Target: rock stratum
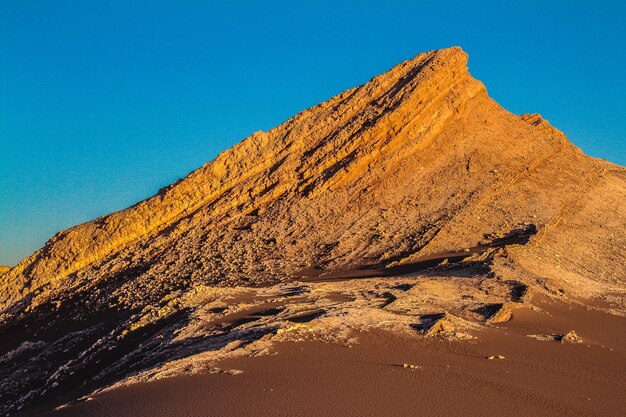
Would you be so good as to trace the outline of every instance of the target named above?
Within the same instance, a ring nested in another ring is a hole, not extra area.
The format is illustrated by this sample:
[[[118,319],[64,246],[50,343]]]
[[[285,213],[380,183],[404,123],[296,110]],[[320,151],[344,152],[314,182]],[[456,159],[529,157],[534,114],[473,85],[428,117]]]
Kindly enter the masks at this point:
[[[4,341],[0,349],[0,410],[7,414],[42,401],[68,401],[106,387],[188,372],[211,371],[215,358],[262,354],[275,342],[307,335],[339,342],[349,340],[354,329],[382,328],[423,337],[438,336],[470,340],[472,329],[508,319],[537,292],[622,315],[626,312],[626,169],[585,155],[538,114],[518,116],[506,111],[488,96],[485,86],[468,73],[466,53],[456,47],[421,54],[368,81],[302,112],[267,132],[257,132],[189,175],[134,206],[58,233],[42,248],[0,276],[0,333]]]

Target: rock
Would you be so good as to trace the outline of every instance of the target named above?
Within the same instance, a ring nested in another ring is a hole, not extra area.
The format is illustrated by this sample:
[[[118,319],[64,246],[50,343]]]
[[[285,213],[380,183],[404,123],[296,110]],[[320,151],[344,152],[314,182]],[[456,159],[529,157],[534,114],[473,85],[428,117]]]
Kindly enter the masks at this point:
[[[454,331],[454,326],[446,313],[440,313],[434,314],[424,315],[420,317],[420,322],[417,326],[421,333],[425,335],[430,337],[438,335],[443,335],[450,333]]]
[[[504,303],[488,320],[491,323],[496,323],[505,322],[511,320],[513,316],[513,309],[517,306],[512,303]]]
[[[488,323],[496,323],[505,322],[511,320],[513,313],[513,309],[517,307],[517,303],[505,302],[507,303],[494,303],[485,305],[479,308],[475,311],[485,317]]]
[[[579,337],[574,330],[573,330],[565,334],[560,337],[560,342],[563,343],[575,343],[575,344],[583,342],[582,338]]]
[[[329,264],[333,268],[354,266],[366,261],[385,262],[394,258],[476,247],[485,233],[506,230],[512,224],[534,223],[559,226],[543,229],[555,234],[569,222],[552,217],[560,207],[569,207],[571,202],[588,200],[577,194],[586,187],[580,173],[593,180],[603,168],[598,161],[583,156],[563,135],[538,115],[515,116],[505,111],[488,96],[484,85],[467,71],[467,54],[457,47],[422,53],[361,85],[300,113],[268,132],[257,132],[181,180],[160,190],[156,195],[133,206],[58,233],[46,245],[7,273],[11,276],[0,283],[0,309],[30,295],[36,307],[51,291],[68,286],[79,290],[105,282],[119,283],[99,303],[124,298],[129,308],[141,308],[168,293],[180,283],[221,285],[270,283],[291,279],[307,264]],[[606,264],[596,263],[580,272],[594,280]],[[619,229],[612,230],[612,247],[623,247],[626,239]],[[611,166],[608,177],[623,182],[623,169]],[[575,222],[608,230],[607,222]],[[377,237],[365,251],[361,245],[371,238],[373,229]],[[467,178],[466,162],[472,160],[472,176]],[[585,240],[588,233],[577,233],[577,240]],[[532,204],[519,196],[534,196]],[[496,171],[503,181],[490,174]],[[115,290],[123,286],[124,295]]]

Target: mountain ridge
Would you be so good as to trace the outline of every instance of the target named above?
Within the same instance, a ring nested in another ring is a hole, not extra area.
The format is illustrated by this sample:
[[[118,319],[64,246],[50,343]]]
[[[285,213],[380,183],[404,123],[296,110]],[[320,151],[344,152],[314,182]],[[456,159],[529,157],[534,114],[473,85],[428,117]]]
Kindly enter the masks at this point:
[[[137,211],[136,217],[144,217],[145,213],[154,210],[152,202],[160,200],[177,199],[181,197],[178,192],[181,185],[200,186],[194,179],[206,175],[220,177],[225,171],[230,159],[236,158],[238,148],[262,146],[264,133],[258,131],[229,150],[222,152],[217,158],[173,184],[162,189],[154,196],[140,202],[128,208],[60,232],[44,245],[40,258],[36,254],[19,263],[13,269],[19,271],[39,273],[47,273],[36,271],[37,267],[34,263],[47,256],[49,252],[55,250],[54,243],[68,239],[72,239],[72,232],[89,225],[95,229],[102,225],[106,235],[107,222],[117,223],[113,227],[113,236],[106,236],[111,239],[112,248],[96,251],[95,256],[88,256],[94,245],[90,243],[85,249],[86,255],[79,253],[71,257],[70,262],[76,266],[60,273],[63,276],[69,274],[94,260],[111,252],[117,247],[122,246],[170,221],[175,221],[176,217],[185,211],[194,208],[170,209],[175,212],[168,217],[169,205],[160,210],[166,213],[162,218],[158,218],[157,225],[150,224],[146,226],[139,224],[123,225],[113,217],[119,214],[128,214],[134,217],[132,211]],[[410,66],[409,76],[411,71],[415,73],[433,59],[437,58],[442,59],[434,50],[425,54],[421,54],[411,60],[406,61],[395,68],[402,70]],[[334,98],[326,102],[299,113],[274,129],[289,129],[290,123],[295,123],[300,118],[306,117],[307,112],[313,111],[324,104],[331,102]],[[353,88],[337,96],[340,100],[355,90],[370,85],[378,87],[377,83],[384,79],[382,76],[377,76],[363,86]],[[212,192],[210,186],[205,195],[200,197],[196,207],[211,199],[219,190]],[[466,60],[466,55],[460,51],[460,48],[453,48],[445,51],[447,55],[459,55]],[[256,172],[263,170],[267,166],[261,165],[255,167]],[[79,244],[70,244],[68,250],[73,250]],[[118,240],[115,234],[118,230],[121,236]],[[190,197],[198,197],[198,194],[190,193]],[[221,189],[228,188],[228,182]],[[411,64],[418,60],[417,66]],[[150,206],[144,210],[144,206]]]
[[[385,122],[379,123],[366,118],[387,116],[375,114],[376,103],[365,108],[367,114],[364,124],[373,124],[370,129],[365,128],[361,137],[336,150],[337,142],[320,142],[318,148],[308,149],[299,137],[323,133],[329,126],[327,113],[324,120],[308,120],[310,115],[332,106],[336,107],[329,117],[352,111],[341,104],[360,94],[382,100],[391,99],[392,106],[421,104],[419,93],[431,100],[419,109],[421,113],[427,113],[430,105],[443,95],[449,101],[443,109],[449,111],[447,115],[437,114],[431,125],[425,124],[423,119],[417,118],[421,131],[430,130],[426,136],[428,140],[438,138],[437,131],[447,124],[447,118],[462,112],[461,107],[478,95],[487,95],[484,85],[472,78],[467,70],[467,56],[458,46],[448,49],[428,52],[406,61],[363,85],[349,90],[325,102],[299,113],[267,133],[257,132],[177,182],[159,191],[156,195],[125,209],[58,233],[42,249],[20,263],[10,271],[5,281],[14,280],[23,283],[22,296],[32,284],[35,288],[63,278],[153,233],[173,223],[181,222],[194,211],[221,198],[239,184],[281,165],[287,157],[305,149],[311,156],[293,168],[299,178],[289,174],[280,178],[278,186],[265,182],[264,186],[271,187],[271,197],[276,198],[288,189],[300,193],[311,193],[312,197],[357,178],[376,157],[376,153],[404,152],[402,141],[385,139],[371,146],[372,136],[402,135],[402,130],[410,130],[412,121],[403,119],[398,131],[388,131]],[[559,144],[580,152],[563,135],[538,115],[523,115],[518,117],[549,135]],[[236,199],[216,212],[217,216],[257,194],[265,192],[259,185],[247,189]],[[427,139],[408,151],[417,152],[430,145]],[[2,300],[14,299],[5,285],[2,292]],[[366,155],[355,162],[349,161],[355,151]],[[412,82],[419,86],[419,92],[405,88],[406,84]],[[339,165],[350,163],[350,175],[341,177],[346,168]],[[400,109],[400,115],[413,115],[414,110],[404,112]],[[320,181],[320,176],[329,176],[329,181]],[[246,159],[245,155],[253,155],[259,159]],[[314,122],[319,127],[301,125]],[[385,112],[394,113],[387,104]],[[440,93],[441,86],[447,86]],[[401,97],[393,97],[399,92]],[[291,132],[294,125],[297,131]]]

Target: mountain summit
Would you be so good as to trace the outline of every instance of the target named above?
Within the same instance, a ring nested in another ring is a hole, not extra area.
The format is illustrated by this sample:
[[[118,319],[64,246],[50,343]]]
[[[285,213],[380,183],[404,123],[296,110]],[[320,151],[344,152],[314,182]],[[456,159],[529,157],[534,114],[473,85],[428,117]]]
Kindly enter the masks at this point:
[[[505,110],[488,96],[485,86],[468,73],[466,52],[455,47],[421,54],[366,82],[300,113],[267,132],[257,132],[182,179],[132,207],[58,233],[46,245],[0,277],[0,332],[7,341],[2,347],[5,362],[0,391],[7,412],[43,398],[55,398],[66,388],[94,389],[158,369],[206,351],[206,338],[189,338],[183,350],[178,339],[200,315],[204,318],[206,335],[215,319],[227,316],[231,304],[212,305],[229,297],[239,303],[261,299],[259,291],[276,291],[283,298],[294,292],[315,294],[310,289],[329,281],[345,292],[358,279],[379,279],[382,285],[398,275],[420,280],[422,298],[405,303],[406,318],[445,311],[446,317],[436,329],[493,319],[498,314],[508,315],[506,304],[529,302],[528,294],[538,292],[558,298],[603,299],[604,308],[626,312],[622,295],[626,287],[626,169],[585,155],[538,114],[517,116]],[[245,324],[228,322],[231,340],[234,330]],[[329,307],[320,312],[330,321],[333,310]],[[156,338],[168,329],[179,336]],[[398,305],[401,295],[389,289]],[[12,373],[19,367],[24,370],[19,378]],[[294,314],[288,305],[281,314]]]

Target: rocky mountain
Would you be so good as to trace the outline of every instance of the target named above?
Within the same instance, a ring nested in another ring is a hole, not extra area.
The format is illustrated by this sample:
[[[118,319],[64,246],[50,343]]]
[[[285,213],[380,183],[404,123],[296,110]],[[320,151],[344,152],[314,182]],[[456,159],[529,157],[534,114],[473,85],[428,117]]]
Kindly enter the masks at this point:
[[[530,294],[538,292],[623,314],[626,276],[626,169],[585,155],[538,114],[518,116],[506,111],[488,96],[485,86],[468,73],[466,53],[456,47],[420,54],[369,81],[302,112],[267,132],[257,132],[189,175],[134,206],[58,233],[36,252],[0,277],[0,333],[5,341],[0,349],[0,402],[7,413],[44,400],[68,400],[121,381],[185,371],[191,357],[208,361],[207,352],[226,354],[260,352],[259,343],[286,337],[284,331],[299,315],[327,330],[376,325],[380,314],[392,314],[398,325],[462,337],[461,329],[508,317],[514,303],[530,302]]]

